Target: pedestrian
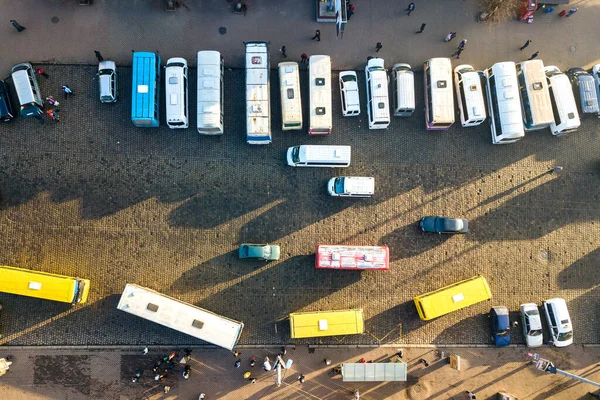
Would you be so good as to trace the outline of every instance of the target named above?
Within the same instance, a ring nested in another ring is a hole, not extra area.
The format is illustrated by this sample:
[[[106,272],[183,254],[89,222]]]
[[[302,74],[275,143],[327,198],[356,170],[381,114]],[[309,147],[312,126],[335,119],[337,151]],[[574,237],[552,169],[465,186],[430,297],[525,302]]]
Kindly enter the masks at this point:
[[[578,8],[571,8],[573,9],[569,10],[568,14],[565,16],[569,17],[574,14],[574,13],[578,11]]]
[[[263,365],[263,369],[266,371],[270,371],[272,367],[271,368],[270,360],[268,356],[266,356]]]
[[[466,393],[469,399],[472,400],[476,400],[476,396],[473,392],[469,391],[466,391]]]
[[[148,353],[148,349],[146,346],[143,351],[143,355],[146,355]]]
[[[416,31],[416,33],[422,33],[424,30],[426,26],[426,23],[422,23],[422,24],[419,31]]]
[[[532,54],[528,60],[530,60],[534,59],[539,55],[539,51],[537,51],[533,54]]]
[[[401,350],[396,354],[396,358],[399,359],[403,359],[403,351]]]
[[[21,32],[26,29],[26,28],[22,26],[15,20],[10,20],[11,23],[15,29],[19,32]]]
[[[57,113],[58,109],[49,109],[47,110],[46,111],[46,115],[47,113],[50,117],[52,119],[58,122],[59,121],[59,117]]]
[[[98,60],[98,62],[100,62],[104,61],[104,59],[100,52],[96,50],[94,50],[95,55]]]
[[[564,169],[563,168],[562,166],[556,166],[552,168],[547,172],[550,174],[558,172],[560,172]]]
[[[451,32],[445,37],[444,41],[447,42],[451,41],[456,35],[456,32]]]
[[[457,56],[455,57],[458,59],[460,59],[460,55],[464,50],[464,48],[458,48],[456,52],[451,55],[451,57]]]
[[[533,40],[529,39],[524,43],[524,45],[520,47],[520,49],[521,51],[528,47],[532,41]]]
[[[169,392],[171,388],[169,385],[165,385],[163,388],[163,390],[165,394]]]
[[[353,12],[355,8],[355,6],[353,4],[349,3],[347,5],[347,11],[351,11]]]
[[[257,378],[250,378],[249,380],[251,384],[255,384],[257,380],[255,379]]]
[[[357,362],[360,363],[366,363],[366,360],[363,358],[362,358]]]
[[[308,59],[308,57],[306,53],[302,53],[301,56],[301,63],[306,63]]]
[[[554,11],[554,7],[550,7],[552,6],[548,7],[547,6],[545,13],[548,14],[553,12]]]
[[[315,38],[318,41],[322,40],[320,38],[320,30],[317,29],[314,36],[313,36],[311,40],[315,40]]]
[[[238,357],[241,353],[236,350],[233,351],[234,358],[238,358]]]
[[[459,43],[458,48],[460,49],[464,49],[465,46],[467,42],[467,39],[464,39]]]
[[[357,388],[354,392],[354,398],[355,400],[359,400],[360,398],[360,394],[358,389]]]
[[[408,6],[406,10],[404,11],[406,11],[408,16],[410,16],[410,13],[415,10],[415,5],[412,1]]]
[[[40,67],[36,69],[36,74],[39,75],[43,76],[47,79],[49,78],[49,74],[48,74]]]
[[[298,376],[297,379],[300,383],[304,383],[305,381],[305,376],[302,374]]]
[[[350,20],[354,13],[354,11],[350,10],[348,10],[347,13],[347,21],[349,21]]]
[[[241,359],[238,359],[234,364],[235,368],[240,368],[241,364]]]
[[[383,48],[381,47],[383,47],[381,42],[377,42],[376,47],[376,52],[377,52]]]
[[[286,46],[284,46],[286,45],[282,46],[279,50],[285,58],[286,56],[287,58],[286,51]]]
[[[199,400],[203,400],[205,397],[205,393],[201,393],[199,396]]]
[[[342,372],[342,367],[341,365],[337,365],[337,366],[332,368],[332,372],[335,374],[341,374]]]
[[[516,320],[514,321],[513,321],[512,325],[513,329],[517,329],[519,324],[520,323]]]
[[[324,359],[324,362],[326,366],[329,366],[331,364],[331,360],[327,359]]]
[[[422,363],[426,366],[424,367],[427,367],[429,366],[429,362],[426,360],[422,358],[423,359],[421,359],[418,361]]]
[[[287,354],[287,352],[286,348],[282,346],[280,352],[280,356],[282,356]]]
[[[566,10],[562,10],[559,14],[559,18],[560,16],[561,18],[566,16],[567,15],[567,11]]]
[[[64,95],[65,99],[66,98],[73,95],[73,91],[71,89],[68,85],[63,85],[62,88]]]
[[[168,360],[170,363],[172,359],[175,358],[176,354],[176,352],[173,352],[169,355]]]
[[[251,359],[250,363],[250,367],[254,367],[255,365],[256,357],[253,356]]]
[[[182,375],[184,378],[185,379],[189,379],[190,372],[191,370],[191,366],[187,365],[186,365],[182,374]]]
[[[53,96],[48,96],[47,98],[46,96],[46,101],[47,101],[53,106],[57,107],[59,106],[59,102],[54,99]]]

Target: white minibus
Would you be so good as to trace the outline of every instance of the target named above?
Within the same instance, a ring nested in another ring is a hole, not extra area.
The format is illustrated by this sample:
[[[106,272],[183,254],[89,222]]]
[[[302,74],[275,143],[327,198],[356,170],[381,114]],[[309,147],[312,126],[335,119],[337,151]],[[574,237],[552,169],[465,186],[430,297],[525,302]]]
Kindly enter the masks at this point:
[[[452,87],[452,68],[450,58],[433,58],[428,60],[424,64],[424,90],[426,130],[446,130],[450,128],[454,122],[455,118],[454,113],[454,101]]]
[[[351,159],[351,146],[321,145],[300,145],[287,148],[287,165],[295,167],[349,167]]]
[[[380,58],[372,58],[367,61],[365,69],[367,104],[367,110],[369,129],[387,129],[390,123],[389,99],[388,90],[388,80],[387,73],[384,67],[384,60]]]
[[[282,117],[282,130],[298,130],[302,129],[302,107],[299,76],[299,67],[297,62],[283,62],[278,64],[280,88]]]
[[[516,65],[521,101],[524,126],[526,131],[539,130],[550,126],[553,121],[553,116],[548,87],[544,70],[544,66],[542,60],[527,60]]]
[[[188,117],[188,70],[187,61],[182,58],[170,58],[167,62],[165,69],[166,118],[167,125],[172,129],[188,128],[189,124]]]
[[[270,144],[272,141],[270,111],[270,71],[269,44],[265,42],[245,42],[246,90],[246,140],[248,144],[259,145]]]
[[[480,71],[476,71],[471,65],[463,64],[454,68],[454,81],[461,123],[462,127],[478,126],[485,121],[486,116],[485,103],[481,81]]]
[[[411,116],[415,109],[415,96],[414,73],[409,64],[403,63],[396,63],[391,70],[392,98],[393,116]]]
[[[549,127],[553,135],[559,136],[576,131],[580,125],[580,119],[575,98],[572,89],[571,83],[567,75],[563,73],[555,66],[546,66],[544,69],[546,76],[549,89],[551,104],[553,112],[553,121]]]
[[[501,62],[493,65],[492,67],[485,70],[489,118],[493,144],[507,144],[515,142],[524,137],[524,132],[516,71],[516,67],[514,62]]]
[[[209,135],[222,135],[224,132],[223,119],[224,115],[223,108],[224,100],[223,96],[224,74],[224,63],[223,59],[218,51],[207,50],[197,52],[197,129],[200,134]]]
[[[327,135],[331,133],[332,129],[332,109],[331,74],[331,61],[329,56],[325,55],[314,55],[309,58],[309,132],[310,135]]]

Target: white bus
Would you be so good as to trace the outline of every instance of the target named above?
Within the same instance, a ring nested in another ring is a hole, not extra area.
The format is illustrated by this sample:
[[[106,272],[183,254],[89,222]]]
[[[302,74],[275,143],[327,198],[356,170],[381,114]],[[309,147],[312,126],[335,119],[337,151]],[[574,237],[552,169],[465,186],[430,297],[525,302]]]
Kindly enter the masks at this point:
[[[543,61],[539,60],[529,60],[516,64],[524,125],[525,131],[531,131],[549,127],[553,120],[553,116],[549,92],[544,69]]]
[[[283,62],[278,64],[281,99],[282,121],[282,130],[298,130],[302,129],[302,107],[299,76],[299,67],[297,62]]]
[[[309,57],[309,131],[309,135],[327,135],[331,133],[332,129],[332,109],[331,74],[331,61],[329,56],[325,55],[314,55]]]
[[[567,75],[563,73],[555,66],[546,66],[544,69],[547,79],[550,94],[550,98],[553,112],[553,121],[550,126],[550,130],[554,136],[559,136],[576,131],[580,125],[580,119],[575,98],[572,89],[571,83]]]
[[[224,115],[223,111],[224,97],[223,99],[224,71],[224,63],[223,59],[218,51],[207,50],[209,51],[198,51],[197,57],[197,129],[200,134],[211,135],[221,135],[224,133],[223,120]]]
[[[454,70],[454,81],[461,123],[463,127],[477,126],[484,122],[486,117],[485,104],[481,79],[480,72],[475,70],[471,65],[464,64],[457,66]]]
[[[266,144],[270,144],[272,140],[271,131],[270,106],[270,72],[269,49],[268,43],[264,42],[245,42],[246,89],[246,125],[247,130],[246,139],[248,144],[254,144],[259,145]]]
[[[219,315],[187,303],[183,302],[149,289],[133,284],[127,284],[117,305],[117,309],[137,316],[224,348],[232,350],[239,339],[243,328],[243,323]]]
[[[502,62],[494,64],[491,68],[486,69],[485,73],[487,85],[487,94],[489,118],[493,144],[507,144],[515,142],[524,137],[524,132],[516,71],[516,67],[514,62]]]
[[[452,68],[450,58],[433,58],[428,60],[424,64],[424,84],[425,108],[426,130],[446,130],[450,128],[455,121],[454,110],[454,100],[452,88]]]
[[[387,72],[384,67],[384,60],[380,58],[372,58],[367,61],[365,69],[367,104],[367,112],[369,125],[369,129],[387,129],[390,123],[389,97],[388,90],[388,79]]]
[[[188,128],[189,124],[188,107],[188,70],[187,61],[183,58],[170,58],[167,62],[165,69],[166,119],[167,125],[172,129],[177,129]]]

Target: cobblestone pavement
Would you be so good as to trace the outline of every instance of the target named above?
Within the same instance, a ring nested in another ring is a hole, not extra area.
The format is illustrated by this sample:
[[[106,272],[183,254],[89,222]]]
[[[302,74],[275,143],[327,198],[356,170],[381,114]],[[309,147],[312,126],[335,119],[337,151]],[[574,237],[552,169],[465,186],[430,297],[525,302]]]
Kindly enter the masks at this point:
[[[93,284],[88,304],[77,307],[0,294],[4,307],[0,320],[4,336],[0,343],[13,345],[88,344],[189,344],[189,337],[115,310],[121,292],[128,281],[146,286],[245,323],[241,344],[281,344],[290,342],[287,315],[294,311],[364,308],[367,332],[363,335],[320,339],[318,343],[345,344],[424,343],[489,343],[488,311],[491,305],[505,305],[515,312],[520,304],[562,295],[568,300],[575,330],[575,343],[600,343],[594,312],[600,305],[596,268],[600,239],[598,229],[598,120],[586,119],[579,131],[566,138],[553,138],[548,130],[531,133],[515,145],[492,146],[488,126],[466,129],[455,126],[447,132],[426,132],[421,108],[410,118],[394,118],[388,131],[369,131],[363,118],[341,118],[338,90],[333,90],[334,133],[328,137],[311,138],[304,132],[281,132],[278,86],[274,72],[271,84],[273,144],[265,147],[247,146],[244,141],[243,70],[226,71],[225,135],[220,138],[201,137],[191,128],[185,131],[136,129],[130,122],[130,68],[119,68],[120,100],[112,106],[98,103],[94,67],[43,65],[51,77],[40,81],[42,95],[58,95],[61,84],[68,83],[76,94],[60,103],[62,122],[40,125],[34,120],[21,119],[0,127],[1,170],[0,253],[3,264],[90,278]],[[420,321],[411,300],[416,295],[479,273],[485,275],[491,286],[494,299],[430,322]],[[391,271],[339,272],[315,270],[313,254],[317,243],[386,244],[391,247]],[[353,147],[352,165],[345,169],[304,169],[285,166],[285,148],[298,144],[347,144]],[[342,174],[376,176],[376,195],[370,200],[346,201],[328,197],[324,186],[329,177]],[[421,216],[435,214],[470,218],[471,233],[453,237],[421,234],[416,225]],[[238,260],[235,252],[240,242],[270,242],[282,245],[282,260],[269,263]],[[417,75],[417,104],[422,105],[422,75]],[[561,174],[546,174],[554,164],[565,167]],[[196,88],[196,70],[190,69],[190,88]],[[514,342],[523,342],[519,332],[513,333]],[[189,115],[196,116],[194,100]],[[363,74],[359,74],[360,88],[364,87]],[[315,340],[296,340],[297,345]],[[308,78],[303,71],[303,89]]]
[[[144,356],[140,349],[99,348],[89,349],[15,348],[1,349],[3,358],[6,354],[12,355],[13,362],[8,373],[0,378],[0,396],[5,399],[17,400],[58,399],[105,399],[109,400],[174,399],[197,400],[200,393],[206,393],[205,400],[221,399],[228,400],[248,399],[257,400],[319,399],[344,400],[353,398],[352,392],[358,389],[363,400],[404,400],[443,399],[466,400],[465,391],[475,392],[478,399],[495,399],[498,391],[506,391],[520,399],[542,400],[591,399],[587,392],[596,392],[594,386],[565,377],[536,370],[526,356],[524,347],[494,348],[403,348],[403,360],[407,365],[407,382],[344,382],[341,376],[332,374],[331,368],[342,363],[356,363],[361,357],[369,361],[385,363],[393,361],[399,349],[395,347],[359,348],[300,347],[288,348],[284,359],[293,361],[291,368],[284,374],[281,386],[277,387],[271,373],[263,371],[260,366],[265,355],[273,357],[280,348],[240,348],[241,369],[234,368],[235,359],[229,351],[218,349],[194,349],[189,363],[191,370],[189,380],[184,380],[181,373],[185,366],[175,363],[174,372],[168,373],[164,382],[157,382],[151,369],[157,359],[169,354],[174,348],[150,348],[150,352]],[[600,373],[597,362],[600,352],[598,348],[575,345],[564,350],[547,347],[538,349],[540,356],[553,362],[557,368],[586,378],[594,382],[600,381]],[[451,369],[446,359],[440,359],[441,350],[446,358],[450,353],[461,357],[460,371]],[[242,377],[247,370],[258,381],[252,385]],[[139,382],[133,384],[132,379],[138,369],[143,371]],[[259,360],[254,368],[248,366],[253,355]],[[306,381],[300,385],[297,379],[300,374],[305,375]],[[166,384],[172,389],[164,395],[163,388]],[[325,366],[324,359],[332,360],[331,366]],[[428,367],[421,363],[421,358],[429,361]]]

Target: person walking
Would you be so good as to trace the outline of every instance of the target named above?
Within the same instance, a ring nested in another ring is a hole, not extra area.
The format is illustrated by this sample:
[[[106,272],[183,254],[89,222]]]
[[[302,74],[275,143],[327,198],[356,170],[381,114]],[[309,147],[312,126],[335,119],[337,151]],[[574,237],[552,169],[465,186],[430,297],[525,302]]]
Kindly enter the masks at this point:
[[[419,31],[414,32],[417,33],[422,33],[424,30],[426,26],[426,23],[422,23]]]
[[[182,375],[184,378],[185,379],[189,379],[190,371],[191,371],[191,367],[190,365],[186,365],[182,374]]]
[[[297,379],[300,383],[304,383],[305,381],[305,376],[302,374],[298,376]]]
[[[320,30],[317,29],[314,36],[310,39],[312,40],[316,40],[315,39],[318,41],[322,40],[321,39],[320,36]]]
[[[98,62],[100,62],[104,61],[104,59],[100,52],[96,50],[94,50],[95,55],[98,60]]]
[[[457,57],[455,58],[460,59],[460,55],[464,50],[464,48],[458,48],[456,52],[451,55],[451,57]]]
[[[415,10],[415,5],[412,1],[408,6],[406,10],[404,11],[406,11],[408,16],[410,16],[410,13]]]
[[[559,14],[559,18],[560,16],[561,18],[566,16],[567,15],[567,11],[566,10],[562,10]]]
[[[71,89],[68,85],[63,85],[62,88],[64,95],[65,99],[66,98],[73,95],[73,91]]]
[[[456,32],[451,32],[445,37],[444,41],[447,42],[451,41],[456,35]]]
[[[532,41],[533,40],[529,39],[524,43],[524,45],[520,47],[520,49],[521,51],[528,47]]]
[[[238,358],[238,357],[241,353],[236,350],[234,350],[233,353],[234,358]]]
[[[26,28],[22,26],[15,20],[10,20],[10,22],[13,26],[18,32],[21,32],[26,29]]]
[[[41,67],[36,69],[36,74],[39,75],[43,76],[47,79],[49,78],[49,74],[47,74]]]
[[[286,47],[285,45],[283,46],[278,50],[282,53],[283,57],[286,57],[287,59],[286,51]]]
[[[263,370],[267,371],[267,372],[271,370],[272,368],[271,364],[270,363],[270,359],[267,355],[263,364]]]
[[[349,21],[353,15],[354,13],[355,12],[351,10],[347,10],[347,21]]]
[[[536,52],[532,54],[528,60],[530,60],[534,59],[539,55],[539,51],[536,51]]]
[[[460,49],[464,49],[465,46],[467,42],[467,39],[464,39],[459,43],[458,48]]]
[[[308,57],[306,53],[302,53],[301,56],[301,63],[306,63],[308,59]]]
[[[574,13],[578,11],[578,8],[573,8],[570,10],[569,11],[566,16],[569,17],[574,14]]]
[[[376,52],[377,52],[383,48],[382,44],[381,42],[377,42],[376,47]]]
[[[241,364],[241,359],[239,359],[234,363],[234,367],[236,368],[240,368]]]
[[[554,7],[550,6],[546,8],[545,13],[546,14],[552,13],[554,11]]]

